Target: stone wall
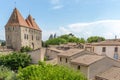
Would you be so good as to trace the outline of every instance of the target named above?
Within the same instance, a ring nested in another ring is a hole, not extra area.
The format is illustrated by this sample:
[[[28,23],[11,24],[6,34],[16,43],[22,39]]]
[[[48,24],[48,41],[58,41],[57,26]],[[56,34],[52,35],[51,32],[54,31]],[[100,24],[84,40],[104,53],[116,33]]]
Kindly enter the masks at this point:
[[[32,59],[32,62],[30,63],[36,64],[40,61],[43,61],[44,59],[44,55],[42,51],[44,50],[42,49],[38,49],[30,52],[27,53],[31,56]]]

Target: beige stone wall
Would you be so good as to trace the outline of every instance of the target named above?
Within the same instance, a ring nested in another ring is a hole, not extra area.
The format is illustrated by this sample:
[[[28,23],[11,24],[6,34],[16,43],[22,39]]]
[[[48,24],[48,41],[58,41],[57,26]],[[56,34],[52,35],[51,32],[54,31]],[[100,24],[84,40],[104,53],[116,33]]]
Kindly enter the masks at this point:
[[[114,50],[116,46],[98,46],[94,46],[94,52],[100,55],[107,55],[109,57],[114,58],[114,52],[115,54]],[[117,46],[118,48],[118,52],[119,58],[120,60],[120,46]],[[104,54],[102,51],[102,47],[106,47],[106,52]]]
[[[20,37],[21,37],[20,31],[20,27],[16,26],[15,27],[11,26],[7,27],[5,27],[6,43],[6,45],[10,48],[12,48],[16,50],[19,50],[21,46],[21,41]]]
[[[57,64],[58,64],[66,66],[70,66],[70,58],[66,57],[64,57],[58,56],[57,59]],[[61,57],[61,62],[60,60]],[[67,58],[67,62],[66,60]]]
[[[41,54],[41,49],[36,49],[38,50],[35,50],[27,53],[31,56],[32,60],[32,62],[30,63],[36,64],[40,61],[43,61],[43,57],[44,57],[42,53]]]
[[[48,48],[47,47],[45,56],[49,59],[53,59],[57,58],[57,56],[60,52],[53,50],[52,50]]]
[[[22,46],[28,46],[34,49],[34,50],[40,48],[41,48],[41,44],[42,34],[40,31],[32,29],[26,27],[14,26],[16,27],[11,26],[7,26],[6,28],[5,26],[6,40],[6,45],[9,47],[13,48],[15,50],[20,50]],[[26,37],[27,38],[27,35],[28,35],[28,39],[27,39],[26,40],[25,38],[25,34],[26,36]],[[33,39],[32,41],[32,37],[33,35]]]
[[[113,66],[115,66],[120,67],[120,62],[106,57],[106,58],[103,59],[94,63],[89,66],[89,78],[94,78],[98,73],[103,72]]]
[[[89,77],[89,73],[88,75],[89,71],[89,68],[86,66],[80,65],[80,70],[79,71],[83,73],[88,79]],[[76,70],[78,70],[78,65],[76,64],[71,64],[71,67],[75,69]]]

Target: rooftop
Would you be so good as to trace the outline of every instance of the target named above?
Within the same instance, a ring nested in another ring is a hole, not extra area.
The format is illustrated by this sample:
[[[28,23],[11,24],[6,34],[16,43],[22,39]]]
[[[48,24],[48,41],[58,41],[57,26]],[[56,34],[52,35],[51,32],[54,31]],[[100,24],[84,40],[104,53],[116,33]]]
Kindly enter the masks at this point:
[[[57,52],[61,52],[60,53],[64,51],[54,48],[47,48],[49,49]]]
[[[107,40],[105,41],[98,42],[96,43],[92,43],[92,45],[97,46],[120,46],[120,42],[116,40]]]
[[[96,76],[107,79],[108,80],[120,80],[120,68],[118,67],[111,67],[111,68],[102,73],[101,73]]]
[[[104,58],[106,56],[101,56],[94,54],[86,54],[84,55],[83,55],[75,59],[71,60],[71,62],[76,64],[87,65],[87,66],[91,64]]]
[[[83,51],[85,50],[83,49],[70,49],[68,50],[63,52],[57,55],[60,56],[64,56],[68,57],[74,55]]]
[[[25,20],[21,14],[18,10],[19,9],[15,8],[12,13],[6,25],[7,26],[21,26],[30,28],[34,29],[39,30],[41,31],[39,27],[36,23],[34,19],[34,17],[33,19],[31,15],[30,14],[26,20]]]

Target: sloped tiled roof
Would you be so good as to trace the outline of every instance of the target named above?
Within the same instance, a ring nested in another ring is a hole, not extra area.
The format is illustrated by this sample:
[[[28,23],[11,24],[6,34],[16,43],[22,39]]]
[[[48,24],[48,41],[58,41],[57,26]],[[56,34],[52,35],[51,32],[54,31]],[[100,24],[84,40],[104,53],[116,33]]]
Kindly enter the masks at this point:
[[[39,27],[35,21],[34,18],[33,19],[31,15],[29,15],[26,20],[28,24],[31,28],[33,28],[37,30],[40,30],[41,31]]]
[[[104,72],[97,75],[97,77],[99,77],[106,80],[120,80],[120,67],[112,67],[110,68]]]
[[[106,56],[102,56],[94,54],[86,54],[84,55],[79,57],[72,60],[70,61],[73,63],[77,64],[86,65],[87,66],[91,64],[104,58]]]
[[[15,8],[12,13],[11,16],[8,21],[6,25],[7,26],[20,26],[18,25],[22,26],[29,27],[28,25],[20,13],[17,9],[18,8]]]
[[[23,17],[17,9],[18,8],[15,8],[12,13],[6,25],[7,26],[20,26],[27,27],[37,30],[41,31],[41,30],[38,25],[37,25],[35,21],[30,14],[27,18],[28,19],[24,19]]]
[[[118,41],[114,41],[106,40],[108,41],[103,41],[95,43],[92,43],[93,46],[120,46],[120,42]]]
[[[63,52],[57,55],[60,56],[69,57],[82,52],[86,50],[83,49],[70,49],[68,50]]]

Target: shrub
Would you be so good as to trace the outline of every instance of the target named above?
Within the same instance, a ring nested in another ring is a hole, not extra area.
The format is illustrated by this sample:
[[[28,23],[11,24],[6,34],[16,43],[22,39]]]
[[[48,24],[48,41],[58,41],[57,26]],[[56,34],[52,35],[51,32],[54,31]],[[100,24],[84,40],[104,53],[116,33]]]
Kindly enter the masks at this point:
[[[23,47],[25,46],[21,47],[20,51],[23,52],[27,52],[32,51],[32,48],[31,48],[27,46]]]
[[[15,73],[6,67],[2,66],[0,66],[0,80],[15,80],[16,78],[16,77]]]
[[[32,65],[22,69],[18,71],[18,72],[17,76],[18,80],[87,80],[83,74],[82,74],[78,71],[76,71],[67,67],[59,66],[48,65],[44,63],[40,63],[40,65]]]
[[[19,67],[23,67],[21,68],[28,66],[29,65],[31,60],[30,55],[29,55],[25,53],[12,52],[14,53],[11,54],[0,56],[0,65],[3,65],[10,68],[12,70],[18,70]]]

